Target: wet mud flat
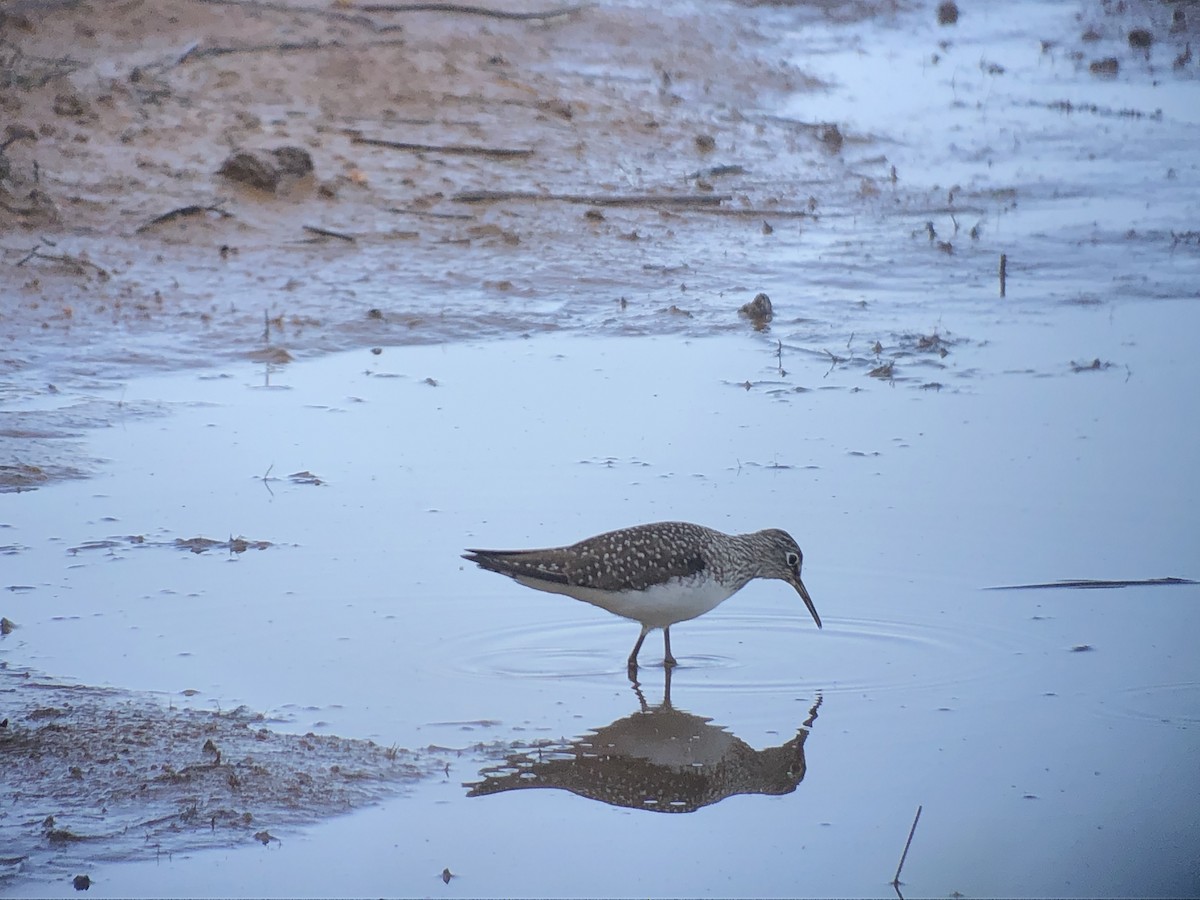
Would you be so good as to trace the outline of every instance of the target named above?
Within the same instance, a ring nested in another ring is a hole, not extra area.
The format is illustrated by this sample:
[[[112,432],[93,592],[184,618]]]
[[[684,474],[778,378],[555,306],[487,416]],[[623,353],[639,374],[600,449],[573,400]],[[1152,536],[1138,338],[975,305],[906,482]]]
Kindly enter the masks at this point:
[[[0,882],[29,872],[60,879],[86,872],[98,863],[154,858],[160,855],[236,844],[251,839],[270,845],[281,830],[307,824],[377,802],[400,791],[445,765],[434,758],[326,735],[281,733],[268,727],[263,716],[241,708],[222,712],[178,707],[166,698],[59,682],[5,665],[0,673],[5,718],[0,735],[6,789],[0,829],[4,850],[0,863]]]
[[[1019,29],[981,9],[957,18],[918,4],[515,4],[408,9],[195,0],[104,6],[67,0],[6,6],[0,48],[5,113],[0,256],[7,300],[0,312],[0,395],[12,411],[0,429],[0,490],[22,490],[95,470],[72,437],[116,417],[95,394],[131,375],[240,358],[278,365],[331,350],[578,330],[611,334],[708,334],[757,326],[804,352],[887,379],[904,378],[905,360],[988,339],[937,328],[944,311],[980,301],[1083,303],[1176,295],[1195,273],[1200,236],[1188,223],[1187,189],[1198,177],[1179,128],[1199,66],[1185,52],[1200,31],[1200,14],[1186,4],[1069,9],[1029,1]],[[773,321],[736,314],[762,292],[774,299]],[[1120,155],[1148,176],[1123,178],[1104,162]],[[1112,270],[1115,258],[1137,259],[1138,276]]]
[[[771,123],[764,117],[774,98],[815,85],[798,66],[765,52],[770,38],[742,8],[707,13],[691,6],[518,4],[362,9],[296,4],[175,0],[166,4],[13,4],[6,8],[1,64],[11,133],[5,146],[4,271],[13,293],[3,320],[10,372],[47,364],[60,388],[66,379],[261,353],[274,361],[372,342],[433,341],[556,326],[530,299],[555,298],[584,284],[603,289],[607,306],[624,294],[662,285],[662,266],[617,263],[635,282],[604,269],[648,244],[672,244],[696,228],[762,233],[762,215],[806,217],[809,194],[795,190],[799,172],[780,173],[771,162],[782,145],[802,158],[822,159],[821,123]],[[70,362],[54,351],[65,343],[72,349]]]

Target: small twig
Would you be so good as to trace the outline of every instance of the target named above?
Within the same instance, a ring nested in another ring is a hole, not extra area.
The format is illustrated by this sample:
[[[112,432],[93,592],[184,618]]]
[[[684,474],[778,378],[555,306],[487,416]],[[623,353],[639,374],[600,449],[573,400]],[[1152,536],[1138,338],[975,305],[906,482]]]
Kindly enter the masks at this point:
[[[197,52],[200,48],[200,41],[192,41],[177,57],[171,67],[176,67],[182,65],[186,60]]]
[[[1000,254],[999,269],[1000,298],[1006,297],[1006,280],[1007,258],[1006,254]]]
[[[838,364],[847,361],[826,349],[822,350],[830,357],[831,361],[830,369],[826,372],[823,378],[825,378],[835,369]]]
[[[817,214],[808,211],[791,209],[769,210],[750,207],[728,207],[713,205],[698,207],[698,212],[736,217],[747,217],[758,219],[774,218],[779,219],[811,219],[816,220],[820,218]]]
[[[272,463],[261,477],[261,481],[273,498],[273,491],[270,485],[270,474],[275,464]]]
[[[745,174],[746,170],[743,166],[734,164],[713,166],[707,169],[698,170],[684,176],[685,180],[696,180],[702,178]]]
[[[334,231],[315,226],[303,225],[303,230],[319,236],[333,238],[348,242],[355,242],[356,238],[352,235]]]
[[[424,217],[436,219],[459,220],[473,220],[474,216],[464,213],[443,213],[426,210],[408,209],[397,207],[392,207],[387,211],[397,214]]]
[[[919,805],[915,816],[901,857],[893,880],[891,884],[898,892],[901,871],[906,859],[923,807]]]
[[[501,148],[454,144],[446,145],[436,145],[393,141],[357,136],[352,139],[352,143],[386,148],[404,151],[438,153],[453,155],[479,155],[500,158],[523,158],[533,156],[535,151],[531,149],[519,148]]]
[[[155,218],[138,227],[134,232],[140,234],[157,225],[179,218],[197,215],[207,212],[213,212],[224,218],[229,218],[234,215],[221,208],[223,201],[208,206],[190,205],[174,209]]]
[[[498,191],[480,190],[459,192],[450,198],[452,202],[465,203],[478,203],[517,200],[562,202],[611,207],[658,206],[714,206],[732,199],[732,195],[701,194],[671,195],[642,194],[618,195],[546,194],[524,191]]]
[[[401,26],[380,25],[367,17],[350,12],[318,8],[305,8],[282,2],[243,0],[194,0],[196,2],[237,7],[251,10],[280,12],[290,15],[308,15],[366,27],[374,32],[398,30]]]
[[[434,12],[482,16],[501,19],[516,20],[540,20],[565,16],[590,8],[591,4],[584,4],[559,8],[550,10],[521,13],[474,6],[437,2],[439,3],[420,3],[399,5],[389,4],[371,4],[357,5],[350,8],[369,13]]]
[[[42,253],[39,248],[35,247],[28,252],[24,257],[14,265],[22,266],[31,259],[37,259],[60,263],[72,267],[79,274],[84,274],[89,268],[95,271],[101,280],[108,280],[111,276],[107,270],[91,261],[67,254],[50,254]]]
[[[179,59],[180,64],[186,60],[210,58],[243,53],[294,52],[339,48],[345,45],[341,42],[336,40],[324,42],[313,39],[296,42],[282,42],[252,45],[243,47],[217,46],[194,50]]]

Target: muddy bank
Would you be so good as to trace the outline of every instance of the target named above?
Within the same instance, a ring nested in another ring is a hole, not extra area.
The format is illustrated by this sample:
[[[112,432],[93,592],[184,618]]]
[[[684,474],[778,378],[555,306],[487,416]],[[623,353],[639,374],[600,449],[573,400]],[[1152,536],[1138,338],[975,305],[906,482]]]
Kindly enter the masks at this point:
[[[262,716],[243,708],[226,711],[181,707],[187,700],[68,683],[2,665],[0,671],[4,716],[0,729],[0,751],[6,788],[0,823],[0,886],[11,877],[85,874],[94,863],[143,859],[204,847],[278,843],[284,831],[375,803],[442,769],[446,765],[433,754],[417,754],[364,741],[312,734],[298,735],[273,730]]]
[[[1179,258],[1195,257],[1196,235],[1173,208],[1196,176],[1194,166],[1155,166],[1180,126],[1155,105],[1163,94],[1194,82],[1197,64],[1185,53],[1200,24],[1194,5],[1131,4],[1072,13],[1033,5],[1027,33],[1015,35],[986,10],[964,8],[951,25],[930,7],[877,4],[566,5],[531,3],[411,10],[198,0],[8,4],[0,24],[0,100],[9,123],[0,152],[0,279],[8,299],[0,315],[0,399],[28,408],[25,421],[0,425],[0,488],[20,491],[96,468],[64,440],[63,409],[138,374],[249,357],[268,368],[333,350],[572,330],[620,334],[705,334],[748,327],[737,311],[764,290],[776,306],[771,335],[829,360],[891,379],[914,336],[937,335],[944,302],[999,298],[998,261],[1006,253],[1009,303],[1048,288],[1056,301],[1094,303],[1123,295],[1171,296],[1189,276],[1158,284]],[[1023,232],[1022,213],[1098,203],[1138,186],[1076,159],[1102,160],[1117,153],[1154,175],[1142,192],[1158,214],[1147,224],[1121,209],[1097,210],[1090,233]],[[1096,276],[1119,254],[1138,254],[1157,274],[1145,284]],[[953,104],[908,114],[886,96],[934,96],[943,81],[953,85]],[[903,82],[895,59],[920,62],[919,83]],[[1127,105],[1120,92],[1143,84],[1155,89]],[[895,54],[877,74],[869,46]],[[895,316],[895,304],[922,305],[915,315]]]
[[[12,138],[7,147],[4,271],[15,298],[3,315],[10,373],[47,363],[58,380],[95,370],[114,375],[161,366],[209,362],[278,345],[272,359],[375,342],[429,341],[514,330],[535,324],[522,299],[548,297],[599,278],[615,302],[642,261],[603,271],[647,241],[671,243],[732,213],[746,234],[762,234],[762,213],[805,215],[809,192],[796,193],[796,174],[780,182],[764,165],[782,151],[820,154],[822,127],[794,122],[770,123],[754,109],[816,82],[765,50],[767,38],[743,11],[517,4],[486,16],[465,8],[403,13],[317,8],[292,3],[139,2],[103,7],[88,3],[10,5],[5,12],[1,64],[9,86],[3,100]],[[570,253],[572,276],[546,272],[546,261]]]

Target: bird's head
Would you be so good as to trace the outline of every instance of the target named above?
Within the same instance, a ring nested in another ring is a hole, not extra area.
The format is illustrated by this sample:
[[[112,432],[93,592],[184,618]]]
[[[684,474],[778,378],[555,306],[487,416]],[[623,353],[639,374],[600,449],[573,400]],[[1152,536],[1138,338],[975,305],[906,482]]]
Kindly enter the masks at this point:
[[[760,577],[783,580],[793,586],[805,603],[818,628],[822,627],[821,620],[813,602],[801,578],[803,555],[797,543],[787,532],[777,529],[769,529],[758,533],[755,537],[765,544],[766,553],[762,557],[763,562]]]

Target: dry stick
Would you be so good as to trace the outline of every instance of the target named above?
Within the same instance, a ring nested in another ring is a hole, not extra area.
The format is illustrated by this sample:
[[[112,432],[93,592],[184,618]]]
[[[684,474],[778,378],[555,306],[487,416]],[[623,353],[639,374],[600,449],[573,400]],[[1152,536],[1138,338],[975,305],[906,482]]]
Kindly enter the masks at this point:
[[[732,199],[732,195],[701,194],[673,195],[640,194],[622,195],[545,194],[523,191],[480,191],[463,191],[450,198],[452,202],[465,203],[478,203],[517,200],[563,202],[602,206],[714,206]]]
[[[459,155],[480,155],[501,158],[522,158],[532,156],[535,150],[520,148],[495,148],[467,145],[433,145],[360,137],[354,137],[352,143],[413,152],[426,152]]]
[[[589,8],[594,4],[584,4],[543,11],[522,13],[449,3],[418,3],[402,5],[382,4],[372,4],[356,5],[349,8],[369,13],[434,12],[483,16],[501,19],[516,20],[539,20],[566,16]]]
[[[1000,297],[1003,298],[1006,296],[1006,278],[1007,258],[1006,254],[1000,254],[999,269]]]
[[[898,889],[900,874],[908,853],[923,807],[919,805],[898,866],[892,884],[893,887]]]
[[[355,242],[356,238],[352,235],[345,233],[333,231],[316,226],[304,225],[303,230],[318,236],[323,237],[333,238],[348,242]]]
[[[207,206],[190,205],[174,209],[155,218],[138,227],[134,232],[140,234],[157,225],[182,217],[196,215],[206,212],[215,212],[223,218],[228,218],[234,215],[221,208],[219,204]]]
[[[286,42],[236,47],[220,46],[191,50],[181,56],[176,65],[181,64],[189,60],[217,57],[228,55],[244,53],[295,52],[341,48],[345,46],[342,42],[335,40],[327,42],[321,42],[315,39],[295,42]]]
[[[804,210],[772,209],[767,210],[748,207],[727,208],[714,206],[703,209],[706,213],[731,216],[747,216],[758,219],[767,217],[780,218],[807,218],[815,220],[820,219],[819,215]]]
[[[244,8],[248,10],[278,12],[293,15],[308,15],[351,24],[361,25],[378,32],[394,30],[399,26],[381,25],[362,15],[326,9],[295,6],[291,4],[266,0],[196,0],[195,2]]]
[[[436,219],[459,220],[471,220],[475,217],[470,214],[460,213],[442,213],[428,210],[414,209],[408,209],[397,207],[391,207],[386,211],[396,214],[409,215]]]
[[[88,268],[94,269],[101,280],[108,280],[111,274],[102,267],[88,260],[66,254],[50,254],[42,253],[39,248],[35,247],[28,252],[25,256],[14,265],[22,266],[31,259],[39,259],[63,264],[74,268],[78,274],[84,274]]]

